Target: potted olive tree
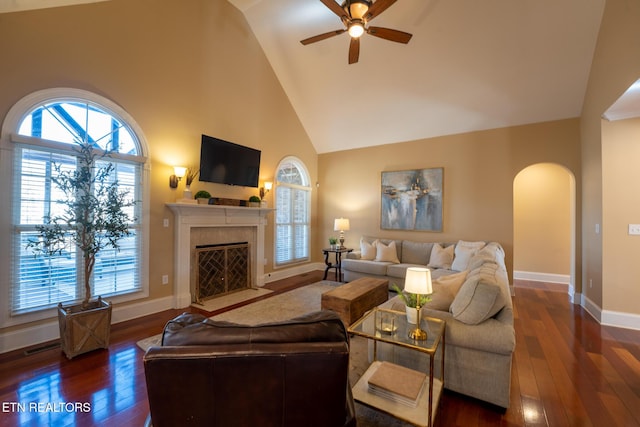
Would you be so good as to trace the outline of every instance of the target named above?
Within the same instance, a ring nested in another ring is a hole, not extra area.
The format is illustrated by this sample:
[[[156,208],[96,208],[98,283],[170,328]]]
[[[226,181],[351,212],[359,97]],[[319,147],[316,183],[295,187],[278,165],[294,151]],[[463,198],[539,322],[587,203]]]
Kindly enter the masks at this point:
[[[93,148],[92,144],[80,143],[74,149],[77,154],[77,167],[72,170],[66,170],[54,163],[53,167],[55,171],[51,178],[53,185],[57,186],[62,194],[61,199],[54,201],[64,207],[62,213],[52,217],[46,217],[43,225],[37,226],[37,236],[27,243],[27,248],[31,249],[36,256],[52,256],[70,249],[68,245],[74,245],[82,257],[84,293],[83,301],[79,304],[63,306],[62,302],[58,304],[58,316],[60,332],[61,347],[69,359],[79,354],[100,348],[107,348],[109,343],[112,305],[100,297],[92,302],[91,282],[97,255],[102,249],[109,248],[119,250],[119,241],[130,234],[129,227],[134,218],[130,217],[126,210],[135,204],[126,191],[119,190],[117,181],[111,178],[115,167],[113,163],[98,164],[99,160],[109,154]]]

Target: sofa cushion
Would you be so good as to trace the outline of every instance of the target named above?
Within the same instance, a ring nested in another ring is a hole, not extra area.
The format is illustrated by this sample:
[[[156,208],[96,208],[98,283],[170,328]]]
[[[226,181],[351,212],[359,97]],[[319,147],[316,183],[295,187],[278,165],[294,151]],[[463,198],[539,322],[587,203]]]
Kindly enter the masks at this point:
[[[360,255],[361,259],[366,260],[371,260],[375,259],[377,251],[377,244],[378,240],[375,240],[371,243],[367,241],[363,238],[361,238],[360,243]]]
[[[387,267],[387,276],[391,277],[400,278],[406,278],[406,272],[407,268],[412,267],[424,267],[424,265],[403,263],[398,264],[392,264]]]
[[[425,306],[425,307],[436,310],[449,311],[451,305],[455,298],[467,275],[466,270],[458,273],[440,276],[432,281],[433,293],[431,296],[431,300]]]
[[[412,264],[401,263],[399,264],[388,264],[387,269],[386,275],[390,277],[399,278],[405,279],[406,273],[407,268],[412,267],[419,267],[424,268],[424,265]],[[433,281],[439,277],[456,273],[458,273],[451,270],[443,269],[431,269],[431,276]],[[401,288],[404,286],[400,286]]]
[[[438,243],[434,243],[432,249],[428,266],[430,268],[439,268],[450,269],[451,265],[453,261],[454,253],[454,249],[455,249],[453,245],[444,248]]]
[[[387,267],[393,263],[387,262],[380,262],[367,260],[355,259],[343,259],[341,267],[344,270],[349,270],[349,271],[382,276],[386,275]]]
[[[431,301],[427,302],[424,307],[435,310],[445,311],[449,311],[450,306],[464,281],[467,275],[466,271],[450,274],[444,274],[432,280],[433,292],[431,295]],[[388,270],[396,269],[399,267],[407,268],[415,265],[405,264],[400,264],[398,265],[393,265],[388,267]],[[401,305],[395,305],[392,309],[403,311],[404,307]],[[440,271],[445,271],[450,272],[449,270],[437,270]],[[391,276],[388,272],[387,276]]]
[[[402,258],[402,240],[400,239],[389,239],[381,238],[373,236],[363,236],[364,239],[369,242],[373,242],[377,240],[385,244],[385,245],[389,245],[391,241],[395,242],[397,253],[397,257],[400,261]]]
[[[500,311],[506,304],[506,298],[501,285],[496,276],[498,268],[497,264],[490,263],[470,272],[451,305],[450,310],[454,318],[464,323],[476,325],[492,317]]]
[[[473,255],[469,262],[468,269],[472,270],[476,269],[486,263],[491,262],[496,264],[500,267],[506,270],[504,259],[505,255],[504,251],[500,244],[495,242],[490,242],[484,247],[479,251]]]
[[[477,242],[470,242],[459,240],[455,247],[454,254],[454,259],[451,266],[451,269],[457,271],[462,271],[467,269],[470,259],[482,248],[487,244],[481,241]]]
[[[382,262],[400,263],[397,253],[396,245],[395,241],[391,241],[388,245],[378,240],[376,246],[377,249],[376,254],[375,261]]]
[[[402,240],[402,256],[401,263],[414,264],[423,266],[428,265],[431,254],[433,243],[417,242]]]

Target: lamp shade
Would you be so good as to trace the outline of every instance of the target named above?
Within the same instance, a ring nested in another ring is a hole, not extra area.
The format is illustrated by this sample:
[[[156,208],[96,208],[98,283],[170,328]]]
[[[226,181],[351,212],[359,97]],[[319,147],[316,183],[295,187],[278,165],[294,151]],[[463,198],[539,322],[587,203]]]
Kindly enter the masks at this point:
[[[334,220],[334,231],[348,231],[350,228],[349,219],[343,218],[339,218]]]
[[[409,267],[406,271],[404,290],[409,293],[418,294],[429,294],[433,293],[432,287],[431,274],[430,270],[426,268],[414,267]]]
[[[174,166],[174,174],[179,178],[181,178],[185,176],[187,167]]]

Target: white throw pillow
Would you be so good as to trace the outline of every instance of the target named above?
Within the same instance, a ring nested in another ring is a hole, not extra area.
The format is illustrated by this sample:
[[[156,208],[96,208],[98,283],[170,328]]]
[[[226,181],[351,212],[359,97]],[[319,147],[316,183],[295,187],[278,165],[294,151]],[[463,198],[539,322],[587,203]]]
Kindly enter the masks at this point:
[[[473,270],[481,266],[486,262],[491,262],[496,264],[502,268],[506,270],[506,266],[504,260],[505,255],[503,249],[499,243],[495,242],[490,242],[473,256],[469,262],[468,270]]]
[[[432,280],[433,292],[431,296],[431,301],[427,302],[425,306],[431,309],[449,312],[450,307],[467,276],[467,271],[457,273],[444,275]]]
[[[449,269],[453,261],[454,255],[454,246],[452,245],[444,249],[439,243],[435,243],[433,246],[428,266],[430,268],[440,268]]]
[[[376,256],[375,261],[379,261],[396,263],[400,263],[399,258],[398,260],[395,241],[391,241],[388,246],[378,240],[376,243]]]
[[[485,242],[468,242],[459,240],[455,247],[454,255],[454,259],[452,264],[451,269],[457,271],[462,271],[466,270],[472,257],[481,249],[485,246]]]
[[[360,242],[361,260],[373,260],[376,258],[377,250],[377,244],[378,240],[375,240],[371,243],[367,242],[364,238],[361,238]]]

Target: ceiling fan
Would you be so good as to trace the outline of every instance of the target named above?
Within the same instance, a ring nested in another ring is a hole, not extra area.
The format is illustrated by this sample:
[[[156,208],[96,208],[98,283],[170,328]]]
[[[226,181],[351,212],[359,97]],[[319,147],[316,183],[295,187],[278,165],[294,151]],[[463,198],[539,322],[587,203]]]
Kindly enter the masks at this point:
[[[368,26],[368,23],[398,0],[346,0],[340,5],[334,0],[320,0],[323,4],[338,16],[346,28],[320,34],[300,41],[304,46],[313,43],[347,32],[351,37],[348,58],[349,64],[358,63],[360,47],[360,37],[366,32],[367,34],[395,42],[407,44],[413,35],[411,34],[397,30],[380,27]]]

